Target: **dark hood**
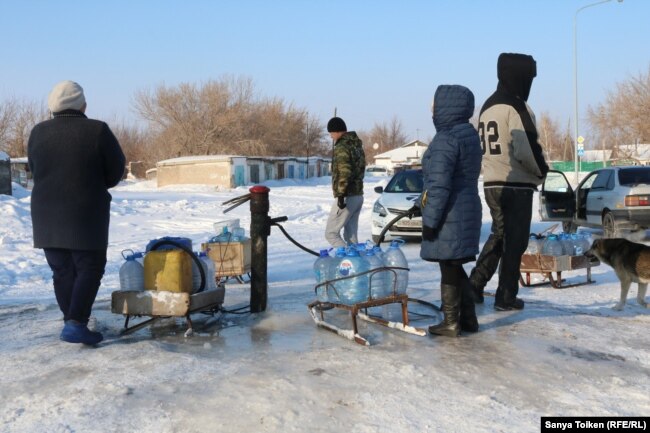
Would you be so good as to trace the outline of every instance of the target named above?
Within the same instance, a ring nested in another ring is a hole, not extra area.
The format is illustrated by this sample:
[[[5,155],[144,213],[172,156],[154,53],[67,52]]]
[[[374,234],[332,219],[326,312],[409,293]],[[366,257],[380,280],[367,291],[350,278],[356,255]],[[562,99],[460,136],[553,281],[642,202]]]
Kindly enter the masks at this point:
[[[433,113],[433,120],[436,130],[441,130],[446,128],[450,128],[458,124],[467,123],[473,114],[475,106],[473,93],[466,87],[459,85],[440,85],[436,90],[434,98]]]
[[[516,96],[525,101],[528,99],[530,92],[533,80],[536,75],[536,63],[532,56],[523,54],[507,53],[503,53],[499,56],[497,65],[498,85],[498,89],[512,95]]]

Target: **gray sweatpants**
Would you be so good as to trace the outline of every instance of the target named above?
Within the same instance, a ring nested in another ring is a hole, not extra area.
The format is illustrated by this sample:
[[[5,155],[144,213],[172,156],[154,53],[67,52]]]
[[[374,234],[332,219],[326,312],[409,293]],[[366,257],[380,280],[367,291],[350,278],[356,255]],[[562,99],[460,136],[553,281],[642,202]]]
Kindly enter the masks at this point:
[[[342,209],[338,209],[337,199],[334,199],[326,226],[325,235],[326,240],[334,247],[342,247],[352,243],[358,243],[357,233],[359,217],[363,203],[363,195],[351,196],[345,198],[346,207]],[[342,228],[343,230],[343,239],[340,234]]]

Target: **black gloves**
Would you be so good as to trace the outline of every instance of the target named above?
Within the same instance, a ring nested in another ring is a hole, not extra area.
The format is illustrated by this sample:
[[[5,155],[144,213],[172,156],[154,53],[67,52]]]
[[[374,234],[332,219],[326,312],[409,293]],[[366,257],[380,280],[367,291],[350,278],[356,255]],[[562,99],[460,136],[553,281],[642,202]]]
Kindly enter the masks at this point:
[[[421,211],[421,210],[416,204],[406,211],[406,215],[408,215],[409,219],[413,218],[414,217],[418,217],[422,216]]]
[[[339,209],[344,209],[346,206],[345,202],[345,198],[343,196],[339,196],[341,197],[338,197],[338,201],[337,205]]]

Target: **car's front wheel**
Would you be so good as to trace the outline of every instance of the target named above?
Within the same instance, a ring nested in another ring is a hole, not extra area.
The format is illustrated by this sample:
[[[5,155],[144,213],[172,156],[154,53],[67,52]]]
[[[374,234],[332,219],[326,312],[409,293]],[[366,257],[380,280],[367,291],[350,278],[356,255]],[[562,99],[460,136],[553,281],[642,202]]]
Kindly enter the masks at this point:
[[[608,211],[603,214],[602,222],[604,233],[604,238],[615,238],[619,236],[619,230],[617,226],[615,218],[611,212]]]

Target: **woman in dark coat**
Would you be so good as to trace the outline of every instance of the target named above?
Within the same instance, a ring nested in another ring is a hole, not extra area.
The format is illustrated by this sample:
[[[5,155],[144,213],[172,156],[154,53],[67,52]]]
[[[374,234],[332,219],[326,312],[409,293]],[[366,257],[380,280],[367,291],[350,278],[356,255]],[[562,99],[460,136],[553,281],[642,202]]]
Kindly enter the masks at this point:
[[[440,324],[429,327],[430,333],[435,335],[458,336],[461,330],[469,332],[479,331],[468,277],[462,265],[474,260],[479,251],[479,241],[482,218],[482,208],[478,190],[478,180],[481,168],[482,150],[478,133],[469,121],[474,111],[474,96],[470,90],[460,85],[441,85],[436,89],[433,108],[433,121],[437,131],[422,159],[424,189],[419,203],[423,221],[421,256],[424,260],[438,262],[441,270],[441,295],[444,318]]]
[[[105,270],[111,196],[107,190],[119,182],[123,174],[126,159],[117,140],[106,123],[96,120],[88,119],[85,115],[86,104],[83,90],[76,82],[64,81],[55,85],[48,98],[48,107],[52,114],[52,119],[36,124],[31,133],[28,144],[28,164],[33,175],[34,185],[31,197],[31,213],[33,225],[34,247],[43,249],[48,263],[53,273],[53,282],[57,301],[64,317],[65,325],[60,337],[63,341],[93,345],[103,340],[101,333],[90,331],[87,326],[93,304]]]

